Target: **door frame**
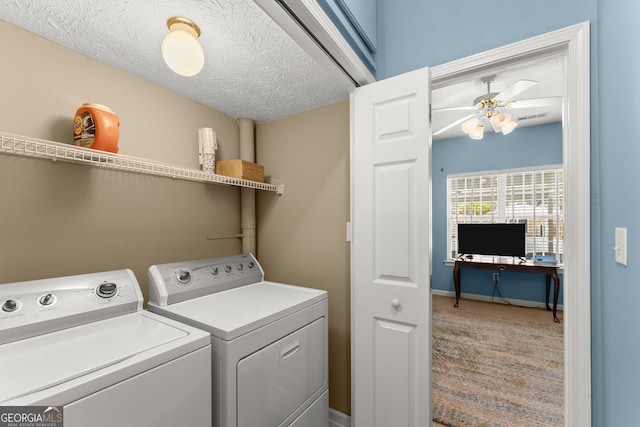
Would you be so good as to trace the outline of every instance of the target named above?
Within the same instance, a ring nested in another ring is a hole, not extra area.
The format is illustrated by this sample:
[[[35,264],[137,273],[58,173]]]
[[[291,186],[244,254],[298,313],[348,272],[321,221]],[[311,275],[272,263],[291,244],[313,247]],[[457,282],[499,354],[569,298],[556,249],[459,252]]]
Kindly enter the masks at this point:
[[[565,426],[591,426],[591,346],[590,211],[590,59],[589,21],[444,64],[432,67],[432,88],[445,81],[451,81],[470,73],[492,68],[509,62],[561,52],[565,53],[565,64],[563,106],[563,165],[565,184],[565,217],[570,219],[564,223],[565,232],[564,241],[565,247],[563,284],[564,316],[564,378]]]

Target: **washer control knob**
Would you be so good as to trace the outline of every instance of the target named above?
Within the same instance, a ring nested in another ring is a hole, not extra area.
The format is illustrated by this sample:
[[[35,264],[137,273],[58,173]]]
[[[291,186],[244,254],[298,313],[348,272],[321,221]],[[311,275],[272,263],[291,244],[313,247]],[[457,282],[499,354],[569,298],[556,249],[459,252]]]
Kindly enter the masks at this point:
[[[179,270],[176,276],[178,282],[182,284],[187,284],[191,281],[192,275],[191,277],[191,272],[187,270]]]
[[[237,268],[238,271],[243,271],[244,267],[244,265],[242,264],[238,264],[236,268]]]
[[[215,276],[219,274],[219,269],[218,267],[214,267],[211,272],[211,274]]]
[[[18,305],[17,301],[10,299],[6,300],[2,306],[2,310],[6,312],[12,312],[18,309]]]
[[[251,269],[255,268],[255,263],[252,261],[251,260],[248,264],[248,268]]]
[[[111,282],[107,282],[100,284],[96,289],[96,293],[99,297],[107,299],[110,298],[114,297],[116,294],[118,289],[116,284]]]
[[[232,267],[228,265],[226,266],[225,267],[225,271],[226,273],[230,273],[232,271]]]
[[[39,298],[39,304],[43,306],[47,306],[53,304],[55,300],[55,297],[50,293]]]

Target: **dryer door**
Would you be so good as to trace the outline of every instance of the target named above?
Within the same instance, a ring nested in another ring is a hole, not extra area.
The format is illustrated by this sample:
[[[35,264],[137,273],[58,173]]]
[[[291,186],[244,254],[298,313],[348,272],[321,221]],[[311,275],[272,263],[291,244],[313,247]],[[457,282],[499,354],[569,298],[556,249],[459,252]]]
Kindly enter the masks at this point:
[[[241,360],[237,366],[237,412],[238,427],[271,427],[279,425],[303,404],[311,404],[310,398],[319,390],[326,387],[326,326],[325,319],[321,318]]]

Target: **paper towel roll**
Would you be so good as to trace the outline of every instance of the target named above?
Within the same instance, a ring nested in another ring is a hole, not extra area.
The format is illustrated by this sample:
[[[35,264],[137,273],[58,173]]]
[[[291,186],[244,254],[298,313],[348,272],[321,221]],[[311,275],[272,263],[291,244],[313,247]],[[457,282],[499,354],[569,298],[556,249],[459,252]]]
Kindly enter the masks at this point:
[[[201,128],[199,131],[199,163],[203,171],[215,173],[215,151],[217,148],[217,143],[216,134],[212,128]]]

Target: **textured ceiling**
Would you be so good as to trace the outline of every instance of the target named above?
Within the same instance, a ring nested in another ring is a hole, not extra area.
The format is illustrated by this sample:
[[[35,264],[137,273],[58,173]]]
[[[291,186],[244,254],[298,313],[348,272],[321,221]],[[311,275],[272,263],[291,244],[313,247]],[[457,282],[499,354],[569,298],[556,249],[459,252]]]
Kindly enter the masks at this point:
[[[252,0],[112,0],[108,2],[95,0],[50,0],[39,2],[31,0],[0,0],[0,18],[78,52],[159,85],[235,118],[247,117],[259,122],[265,122],[346,99],[352,88],[319,65]],[[487,92],[480,78],[488,74],[497,74],[490,90],[497,93],[519,79],[537,80],[538,84],[519,95],[514,100],[562,95],[562,57],[555,56],[505,66],[433,87],[433,130],[436,131],[465,114],[458,112],[438,112],[439,108],[471,105],[474,98]],[[205,68],[195,77],[182,77],[172,72],[163,61],[160,48],[163,39],[168,32],[165,21],[172,16],[182,16],[194,20],[202,30],[200,41],[205,53]],[[514,115],[522,127],[561,120],[561,110],[557,109],[523,109]],[[441,139],[464,135],[457,127],[434,138]]]
[[[346,99],[351,89],[338,81],[322,68],[267,15],[251,0],[169,0],[165,1],[113,0],[52,0],[35,2],[31,0],[0,0],[0,18],[73,50],[159,85],[235,118],[251,118],[258,122],[265,122]],[[165,21],[172,16],[190,17],[202,30],[200,39],[205,55],[204,69],[195,77],[183,77],[173,73],[164,63],[160,48],[163,39],[168,32]]]

